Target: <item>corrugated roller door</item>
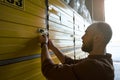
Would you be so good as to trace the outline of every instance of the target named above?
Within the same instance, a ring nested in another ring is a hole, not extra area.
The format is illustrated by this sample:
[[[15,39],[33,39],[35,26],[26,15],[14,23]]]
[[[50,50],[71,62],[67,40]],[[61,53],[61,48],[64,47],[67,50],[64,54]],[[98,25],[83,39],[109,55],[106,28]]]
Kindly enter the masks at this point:
[[[37,39],[36,37],[38,36],[37,29],[40,28],[45,28],[45,21],[46,17],[45,12],[46,8],[45,4],[45,0],[5,0],[0,0],[0,80],[40,80],[45,80],[41,72],[40,53],[40,47],[35,45],[37,45]]]
[[[56,0],[58,1],[50,0],[49,1],[49,36],[51,40],[52,38],[52,40],[57,47],[62,51],[65,52],[63,53],[72,57],[74,57],[74,41],[73,43],[74,38],[73,37],[74,35],[73,30],[74,32],[73,28],[74,30],[73,21],[73,12],[71,8],[67,7],[66,6],[66,5],[61,2],[63,1],[60,1]],[[69,10],[69,14],[68,12]]]

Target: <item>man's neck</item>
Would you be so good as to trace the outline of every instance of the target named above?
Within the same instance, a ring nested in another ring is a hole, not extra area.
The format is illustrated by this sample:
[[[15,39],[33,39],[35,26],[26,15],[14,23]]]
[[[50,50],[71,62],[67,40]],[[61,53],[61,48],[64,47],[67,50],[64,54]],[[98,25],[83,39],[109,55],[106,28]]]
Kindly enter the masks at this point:
[[[106,49],[104,50],[99,49],[97,50],[97,49],[92,51],[88,54],[93,55],[106,55]]]

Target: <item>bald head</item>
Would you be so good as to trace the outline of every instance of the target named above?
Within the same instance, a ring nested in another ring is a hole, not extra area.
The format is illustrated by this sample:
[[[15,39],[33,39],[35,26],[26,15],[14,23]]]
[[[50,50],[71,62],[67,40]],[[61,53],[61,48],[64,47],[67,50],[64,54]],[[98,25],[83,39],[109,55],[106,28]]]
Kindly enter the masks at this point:
[[[100,35],[104,37],[103,38],[106,45],[110,40],[112,36],[112,31],[110,25],[106,24],[108,23],[102,22],[97,22],[92,24],[87,28],[90,28],[94,33],[94,35],[98,36],[96,35]]]
[[[82,40],[83,44],[82,45],[82,50],[89,53],[94,54],[99,54],[100,52],[100,54],[104,53],[105,49],[105,48],[107,44],[110,40],[112,36],[112,32],[111,28],[107,23],[103,22],[97,22],[95,23],[94,23],[89,26],[88,27],[85,32],[85,33],[82,38],[83,42]]]

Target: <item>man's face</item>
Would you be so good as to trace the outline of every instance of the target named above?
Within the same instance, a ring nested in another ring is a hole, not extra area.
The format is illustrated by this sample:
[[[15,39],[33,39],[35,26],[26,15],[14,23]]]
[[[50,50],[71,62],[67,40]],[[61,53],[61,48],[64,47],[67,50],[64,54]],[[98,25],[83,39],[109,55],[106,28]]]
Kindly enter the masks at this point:
[[[93,47],[93,39],[94,33],[93,35],[93,30],[89,28],[87,28],[87,31],[86,29],[85,33],[82,38],[82,42],[83,42],[82,46],[82,50],[89,53],[90,52],[92,51]]]

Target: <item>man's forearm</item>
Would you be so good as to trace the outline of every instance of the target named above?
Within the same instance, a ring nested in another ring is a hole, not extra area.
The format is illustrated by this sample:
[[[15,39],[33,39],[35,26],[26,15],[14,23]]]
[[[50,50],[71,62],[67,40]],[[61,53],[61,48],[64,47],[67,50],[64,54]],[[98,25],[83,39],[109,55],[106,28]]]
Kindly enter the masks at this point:
[[[49,53],[48,49],[47,44],[45,44],[42,46],[41,53],[41,60],[42,64],[44,61],[48,59],[52,61],[50,62],[53,62]]]
[[[58,48],[54,47],[53,46],[51,50],[55,53],[55,54],[61,62],[62,63],[66,62],[65,61],[65,56]]]

